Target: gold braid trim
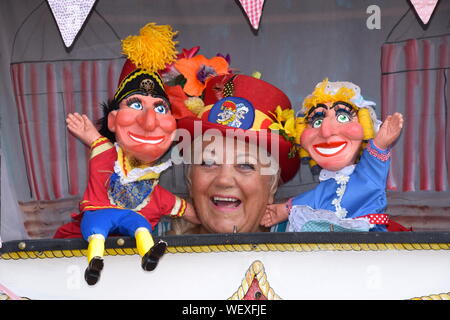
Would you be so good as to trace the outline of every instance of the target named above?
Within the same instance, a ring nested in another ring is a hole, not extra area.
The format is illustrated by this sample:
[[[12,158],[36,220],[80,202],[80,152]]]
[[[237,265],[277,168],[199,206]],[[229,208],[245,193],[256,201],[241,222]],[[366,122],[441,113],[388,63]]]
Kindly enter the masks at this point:
[[[450,300],[450,293],[443,293],[439,294],[434,294],[432,295],[419,297],[410,299],[411,300]]]
[[[232,244],[214,245],[192,246],[169,246],[165,251],[169,253],[199,253],[222,252],[242,252],[249,251],[258,252],[279,251],[284,252],[289,251],[300,252],[323,251],[374,251],[397,250],[405,250],[409,251],[416,250],[450,250],[450,244],[440,243],[338,243],[299,243],[285,244],[268,243],[264,244]],[[82,250],[65,250],[31,251],[19,251],[0,254],[0,259],[8,260],[11,259],[15,260],[22,259],[74,257],[86,256],[88,250],[84,249]],[[110,248],[105,250],[105,255],[129,255],[138,254],[137,248]]]
[[[13,300],[10,296],[4,293],[0,292],[0,301],[9,300]],[[30,300],[29,298],[25,297],[20,297],[19,300]]]
[[[268,282],[263,263],[256,259],[248,269],[243,280],[242,281],[240,286],[238,289],[228,300],[242,300],[247,293],[253,281],[253,279],[257,279],[258,283],[263,295],[269,300],[282,300],[274,291],[270,286]]]

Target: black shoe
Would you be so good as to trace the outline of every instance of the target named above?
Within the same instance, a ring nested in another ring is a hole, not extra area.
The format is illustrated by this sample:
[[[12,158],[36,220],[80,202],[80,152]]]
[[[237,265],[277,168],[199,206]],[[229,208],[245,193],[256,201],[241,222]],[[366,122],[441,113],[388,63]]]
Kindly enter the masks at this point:
[[[100,277],[100,274],[104,266],[104,263],[102,258],[98,257],[93,257],[95,258],[92,258],[85,272],[85,279],[88,284],[89,285],[93,285],[97,283]]]
[[[161,240],[156,244],[142,257],[142,262],[141,264],[142,268],[146,271],[151,271],[155,269],[157,265],[159,260],[164,254],[167,247],[167,243],[165,241]]]

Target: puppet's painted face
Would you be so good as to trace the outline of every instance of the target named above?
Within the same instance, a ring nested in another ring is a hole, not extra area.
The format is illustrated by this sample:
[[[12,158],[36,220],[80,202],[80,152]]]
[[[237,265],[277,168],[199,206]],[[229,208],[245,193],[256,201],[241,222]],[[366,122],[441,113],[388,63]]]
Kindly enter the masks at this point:
[[[127,156],[135,158],[147,164],[152,164],[162,156],[169,148],[175,136],[176,130],[176,121],[172,115],[167,101],[163,99],[139,94],[134,94],[122,100],[119,104],[119,109],[110,112],[108,116],[108,127],[110,131],[115,133],[116,140]]]
[[[363,129],[358,120],[356,112],[352,106],[344,102],[335,102],[333,103],[319,104],[310,109],[307,119],[308,121],[308,126],[303,132],[301,138],[301,145],[322,168],[333,171],[339,170],[347,166],[355,163],[363,140]]]

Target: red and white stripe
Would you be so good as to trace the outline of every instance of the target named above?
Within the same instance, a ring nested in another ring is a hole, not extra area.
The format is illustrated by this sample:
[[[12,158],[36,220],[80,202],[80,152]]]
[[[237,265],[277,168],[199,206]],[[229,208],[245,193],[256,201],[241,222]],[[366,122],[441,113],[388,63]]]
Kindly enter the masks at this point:
[[[111,60],[38,62],[32,63],[16,63],[11,66],[11,73],[19,124],[20,142],[22,146],[31,199],[40,200],[52,200],[81,195],[84,191],[86,182],[88,148],[71,135],[66,129],[65,118],[69,112],[86,113],[94,122],[102,116],[101,103],[113,96],[118,77],[123,63],[123,59]]]
[[[450,147],[448,143],[450,139],[450,130],[446,129],[450,124],[450,116],[445,111],[446,102],[445,97],[449,100],[450,84],[445,85],[446,79],[450,73],[450,35],[445,35],[438,37],[423,39],[412,39],[383,45],[381,63],[382,71],[381,94],[381,115],[383,121],[390,113],[399,112],[405,116],[404,129],[401,138],[392,150],[392,157],[390,173],[388,179],[388,190],[405,192],[420,191],[447,191],[450,184]]]

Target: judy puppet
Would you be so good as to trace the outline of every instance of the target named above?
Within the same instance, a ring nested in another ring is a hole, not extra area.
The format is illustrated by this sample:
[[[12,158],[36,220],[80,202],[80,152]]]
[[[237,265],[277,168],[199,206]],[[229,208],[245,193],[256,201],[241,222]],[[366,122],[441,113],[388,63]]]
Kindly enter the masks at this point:
[[[313,189],[290,199],[285,203],[268,206],[266,213],[261,222],[262,225],[269,226],[289,219],[287,231],[297,232],[304,231],[385,231],[390,219],[385,213],[387,200],[385,191],[390,162],[390,148],[400,135],[404,119],[399,112],[387,117],[381,126],[372,108],[374,103],[363,99],[358,86],[349,82],[329,82],[325,80],[316,86],[315,90],[303,101],[302,115],[297,120],[298,137],[301,147],[300,156],[310,159],[310,165],[320,166],[319,184]]]

